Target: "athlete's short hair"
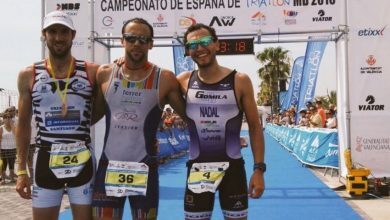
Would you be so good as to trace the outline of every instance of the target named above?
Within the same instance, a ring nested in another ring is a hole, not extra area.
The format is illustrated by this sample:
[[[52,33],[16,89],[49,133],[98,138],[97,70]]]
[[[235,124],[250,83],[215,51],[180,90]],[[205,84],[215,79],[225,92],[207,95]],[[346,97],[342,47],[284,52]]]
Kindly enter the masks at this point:
[[[143,24],[147,26],[148,26],[148,27],[150,31],[151,35],[150,37],[153,38],[154,36],[154,32],[153,28],[149,22],[142,18],[136,17],[137,18],[133,18],[128,20],[123,24],[122,29],[122,34],[126,33],[125,32],[125,29],[128,24],[130,23],[134,23]]]
[[[215,29],[210,26],[200,23],[196,23],[198,24],[191,25],[187,30],[184,35],[184,44],[188,43],[187,42],[187,37],[189,33],[202,29],[206,29],[210,34],[213,39],[213,41],[217,41],[218,39]]]

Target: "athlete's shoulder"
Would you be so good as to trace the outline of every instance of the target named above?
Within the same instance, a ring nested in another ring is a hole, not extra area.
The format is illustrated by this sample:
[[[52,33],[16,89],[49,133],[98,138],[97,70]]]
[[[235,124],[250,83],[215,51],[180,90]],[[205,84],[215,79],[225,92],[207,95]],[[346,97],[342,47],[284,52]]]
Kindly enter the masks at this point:
[[[100,65],[97,71],[97,83],[100,84],[108,80],[114,67],[114,65],[118,65],[116,64],[110,63],[112,64],[106,64]],[[119,66],[118,67],[119,69]]]
[[[161,78],[165,78],[172,79],[172,77],[175,77],[175,75],[171,70],[163,68],[159,68],[161,69],[160,72],[160,76]]]
[[[98,71],[100,72],[102,72],[113,71],[111,70],[115,67],[113,66],[118,64],[110,63],[112,64],[104,64],[100,65]],[[117,67],[120,68],[120,66]]]
[[[20,70],[19,73],[18,79],[19,81],[22,80],[28,80],[33,78],[34,77],[35,69],[34,64],[32,65],[30,65]]]
[[[96,74],[96,72],[100,65],[98,64],[86,61],[85,64],[88,69],[93,70]]]
[[[178,78],[179,82],[181,81],[185,81],[189,79],[191,75],[192,71],[184,71],[177,75],[177,80]]]
[[[251,81],[249,75],[243,72],[239,72],[237,71],[235,75],[235,80],[236,82],[245,83],[245,82],[247,83]]]
[[[86,69],[87,73],[88,74],[90,78],[95,79],[96,77],[97,71],[99,67],[99,65],[95,63],[87,62],[85,62]]]
[[[17,84],[20,96],[21,95],[30,93],[30,89],[31,89],[34,82],[35,72],[35,67],[33,63],[32,65],[28,66],[20,71],[18,75]]]

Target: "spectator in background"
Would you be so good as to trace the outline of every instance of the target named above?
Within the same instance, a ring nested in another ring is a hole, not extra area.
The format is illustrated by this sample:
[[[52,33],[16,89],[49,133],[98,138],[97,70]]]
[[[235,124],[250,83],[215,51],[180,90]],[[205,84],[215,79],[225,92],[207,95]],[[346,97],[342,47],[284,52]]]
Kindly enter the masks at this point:
[[[305,109],[301,109],[299,112],[300,116],[298,124],[298,127],[302,127],[309,126],[308,121],[307,114],[307,110]]]
[[[321,117],[321,126],[324,127],[326,126],[326,116],[325,111],[322,106],[322,101],[320,100],[316,100],[316,107],[318,112]]]
[[[291,118],[290,117],[290,113],[288,110],[282,113],[282,119],[280,120],[280,124],[283,125],[288,126],[292,124]]]
[[[311,128],[323,128],[322,123],[322,119],[318,111],[315,106],[313,106],[309,109],[311,113],[312,114],[309,119],[309,124]]]
[[[16,175],[14,171],[14,167],[16,158],[16,153],[15,132],[15,128],[14,124],[12,120],[14,116],[10,113],[8,112],[3,115],[4,124],[0,128],[0,152],[1,158],[3,162],[2,171],[2,183],[4,184],[6,178],[10,179],[13,183],[16,179]],[[9,176],[6,175],[7,166],[9,169]]]
[[[294,125],[295,123],[296,110],[294,106],[293,106],[289,109],[290,115],[291,124]]]
[[[325,111],[325,112],[327,119],[326,124],[326,128],[334,129],[337,128],[337,118],[333,110],[331,109],[329,109]]]
[[[328,109],[333,111],[334,116],[338,115],[337,114],[336,105],[334,104],[329,104],[329,105]]]

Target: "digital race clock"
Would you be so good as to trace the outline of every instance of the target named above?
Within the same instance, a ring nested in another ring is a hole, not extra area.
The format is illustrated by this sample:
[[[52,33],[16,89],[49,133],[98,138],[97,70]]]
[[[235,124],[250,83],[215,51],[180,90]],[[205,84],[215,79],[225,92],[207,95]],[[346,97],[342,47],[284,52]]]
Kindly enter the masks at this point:
[[[253,55],[254,53],[254,42],[253,38],[236,38],[234,39],[219,39],[219,51],[217,51],[217,55],[232,55],[249,54]]]

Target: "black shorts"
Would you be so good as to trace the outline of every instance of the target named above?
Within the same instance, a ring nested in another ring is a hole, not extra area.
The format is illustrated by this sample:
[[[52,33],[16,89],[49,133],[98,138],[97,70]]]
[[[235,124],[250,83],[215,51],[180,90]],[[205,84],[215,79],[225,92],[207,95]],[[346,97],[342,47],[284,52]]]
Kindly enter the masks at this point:
[[[221,206],[221,210],[226,211],[237,212],[245,210],[248,208],[248,189],[245,168],[243,159],[239,159],[235,160],[229,160],[229,167],[226,172],[220,184],[217,189],[219,192],[219,199]],[[188,189],[188,186],[186,186],[184,206],[185,211],[190,213],[205,212],[212,212],[214,205],[215,193],[207,192],[197,194]],[[187,180],[189,173],[190,169],[194,161],[189,161],[187,165]]]
[[[58,179],[49,167],[50,153],[50,147],[40,147],[37,153],[36,158],[34,170],[34,177],[36,185],[43,188],[48,189],[52,189],[54,190],[62,188],[66,185],[68,187],[77,187],[85,184],[90,181],[94,174],[93,154],[86,163],[83,169],[76,177],[72,177],[68,178]]]

